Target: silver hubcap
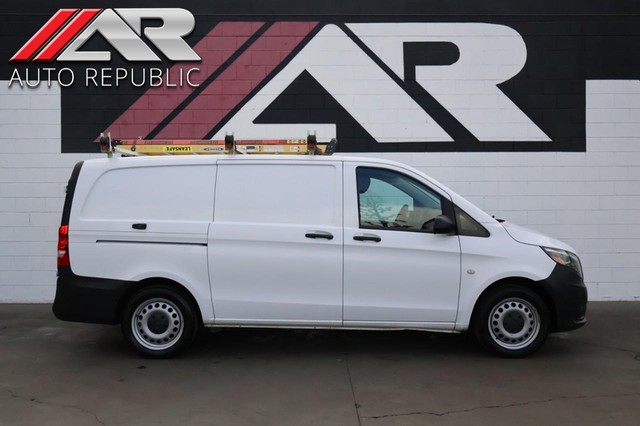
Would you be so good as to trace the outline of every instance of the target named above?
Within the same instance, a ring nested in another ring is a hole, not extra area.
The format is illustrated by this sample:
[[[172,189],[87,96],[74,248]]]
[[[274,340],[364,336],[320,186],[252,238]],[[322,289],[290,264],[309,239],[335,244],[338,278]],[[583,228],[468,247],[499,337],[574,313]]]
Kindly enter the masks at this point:
[[[174,345],[182,335],[184,327],[184,320],[181,312],[174,303],[166,299],[160,298],[155,298],[141,303],[136,309],[131,321],[131,327],[135,340],[146,348],[152,350],[161,350],[166,349]]]
[[[488,320],[488,325],[492,339],[499,345],[504,348],[511,350],[516,350],[526,347],[535,340],[539,333],[540,329],[540,320],[539,315],[535,307],[530,303],[522,299],[516,298],[510,298],[502,301],[494,306]]]

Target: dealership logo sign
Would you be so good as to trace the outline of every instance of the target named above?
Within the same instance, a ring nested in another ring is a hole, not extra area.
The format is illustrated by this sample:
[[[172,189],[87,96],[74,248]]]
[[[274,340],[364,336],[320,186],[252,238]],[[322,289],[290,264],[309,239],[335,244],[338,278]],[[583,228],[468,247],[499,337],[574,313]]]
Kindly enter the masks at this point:
[[[195,18],[189,11],[177,8],[118,8],[114,9],[61,9],[44,24],[33,37],[24,44],[9,61],[12,62],[111,62],[111,51],[91,51],[79,50],[91,37],[98,33],[118,52],[129,62],[158,62],[162,60],[143,39],[143,36],[169,60],[178,62],[187,61],[201,61],[200,56],[182,39],[192,32],[195,26]],[[190,68],[180,72],[181,79],[177,82],[164,81],[163,76],[166,70],[159,68],[142,69],[136,73],[133,68],[86,68],[84,78],[86,86],[106,87],[117,86],[128,80],[135,86],[196,86],[199,86],[191,80],[192,74],[199,72],[200,68]],[[43,80],[49,87],[52,81],[58,81],[64,88],[72,85],[76,80],[75,71],[69,68],[45,68],[21,72],[17,67],[12,74],[9,87],[16,82],[22,87],[38,87]],[[163,24],[159,27],[143,27],[142,23],[143,19],[160,19]]]
[[[195,19],[189,11],[175,8],[141,9],[126,9],[61,9],[11,58],[10,62],[29,61],[43,62],[58,61],[111,61],[111,51],[81,51],[77,50],[92,36],[98,31],[127,61],[157,61],[161,60],[142,39],[143,34],[151,43],[169,59],[173,61],[197,61],[201,59],[182,38],[191,33],[195,26]],[[142,19],[159,19],[163,21],[163,26],[155,28],[142,28]]]

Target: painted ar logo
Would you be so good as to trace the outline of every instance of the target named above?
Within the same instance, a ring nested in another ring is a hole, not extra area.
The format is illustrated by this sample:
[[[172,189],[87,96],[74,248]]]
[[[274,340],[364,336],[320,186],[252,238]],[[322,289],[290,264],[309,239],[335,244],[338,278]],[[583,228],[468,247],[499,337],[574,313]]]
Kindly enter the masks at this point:
[[[61,9],[11,58],[9,62],[37,61],[41,62],[58,61],[111,61],[111,51],[83,51],[77,50],[98,31],[127,61],[157,61],[161,60],[141,38],[143,33],[168,59],[175,61],[196,61],[201,59],[182,38],[194,30],[195,20],[192,14],[186,10],[175,8],[135,9],[120,8],[116,9]],[[162,27],[142,28],[142,19],[161,19],[163,23]]]
[[[415,65],[415,80],[480,141],[550,141],[549,137],[496,86],[517,75],[525,65],[527,54],[525,43],[519,33],[503,25],[479,23],[366,23],[346,25],[373,53],[381,61],[401,79],[405,80],[404,57],[404,43],[453,43],[459,51],[459,58],[449,65]],[[319,139],[326,140],[336,136],[336,126],[332,124],[255,124],[256,119],[304,71],[310,73],[360,125],[378,142],[449,142],[453,140],[408,93],[403,90],[390,76],[341,29],[335,25],[326,25],[292,60],[213,135],[213,139],[223,138],[226,132],[234,131],[244,138],[284,138],[305,133],[310,127],[317,130]]]

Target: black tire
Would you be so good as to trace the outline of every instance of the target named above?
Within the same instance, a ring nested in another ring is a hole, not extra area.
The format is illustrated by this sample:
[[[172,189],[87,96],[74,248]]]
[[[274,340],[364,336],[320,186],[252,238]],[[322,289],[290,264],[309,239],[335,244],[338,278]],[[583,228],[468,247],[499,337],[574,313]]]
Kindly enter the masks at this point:
[[[544,300],[532,290],[520,285],[507,285],[498,288],[486,295],[479,301],[473,316],[472,328],[478,342],[487,350],[499,356],[513,358],[525,357],[534,353],[542,346],[549,332],[550,320],[550,314],[549,309]]]
[[[154,286],[142,289],[129,298],[123,310],[121,325],[123,335],[128,344],[141,355],[150,358],[168,358],[174,356],[186,347],[194,339],[199,327],[199,322],[196,317],[197,311],[185,297],[175,290],[167,286]]]

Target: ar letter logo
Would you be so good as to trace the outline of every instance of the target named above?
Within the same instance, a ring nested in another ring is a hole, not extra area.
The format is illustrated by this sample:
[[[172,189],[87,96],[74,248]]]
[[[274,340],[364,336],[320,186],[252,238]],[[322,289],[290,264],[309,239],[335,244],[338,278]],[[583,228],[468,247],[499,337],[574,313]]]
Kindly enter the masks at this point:
[[[111,51],[84,51],[78,50],[98,31],[127,61],[162,61],[141,38],[143,33],[150,42],[169,59],[173,61],[197,61],[201,59],[182,38],[191,33],[195,26],[195,19],[189,11],[177,8],[119,8],[115,9],[61,9],[11,58],[10,62],[18,62],[35,61],[39,62],[62,61],[111,61]],[[142,19],[161,19],[163,26],[142,28]]]
[[[412,65],[411,73],[415,81],[480,141],[550,141],[549,137],[497,86],[515,76],[524,68],[527,56],[526,46],[520,34],[505,25],[477,23],[363,23],[345,25],[354,35],[349,37],[338,25],[327,25],[270,81],[214,135],[212,139],[222,139],[227,132],[242,130],[243,137],[257,139],[267,135],[273,138],[284,138],[297,134],[304,134],[308,128],[315,128],[324,141],[336,136],[336,126],[332,124],[259,124],[256,120],[301,73],[307,71],[378,143],[430,142],[453,141],[452,137],[395,80],[406,80],[408,75],[404,58],[404,46],[418,43],[445,43],[454,45],[459,53],[459,58],[449,65]],[[391,72],[391,76],[376,63],[384,63]],[[359,39],[371,52],[365,52],[357,43]]]

